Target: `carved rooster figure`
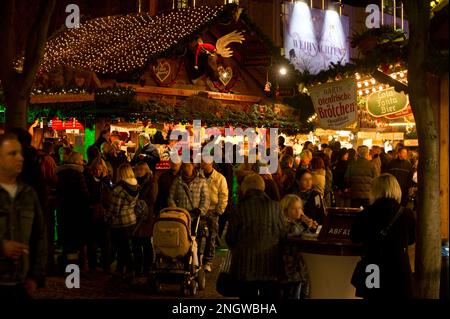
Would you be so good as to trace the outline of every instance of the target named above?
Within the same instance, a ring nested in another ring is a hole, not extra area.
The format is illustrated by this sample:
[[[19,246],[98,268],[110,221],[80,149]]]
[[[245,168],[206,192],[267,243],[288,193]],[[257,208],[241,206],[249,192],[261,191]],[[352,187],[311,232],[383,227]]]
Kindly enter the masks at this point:
[[[211,44],[207,43],[203,43],[203,41],[199,38],[195,56],[195,64],[194,68],[198,70],[198,58],[200,53],[205,53],[209,56],[208,58],[208,62],[216,71],[216,60],[218,55],[227,58],[233,56],[233,51],[227,46],[231,43],[235,42],[242,43],[245,39],[242,32],[234,31],[218,39],[215,46]]]

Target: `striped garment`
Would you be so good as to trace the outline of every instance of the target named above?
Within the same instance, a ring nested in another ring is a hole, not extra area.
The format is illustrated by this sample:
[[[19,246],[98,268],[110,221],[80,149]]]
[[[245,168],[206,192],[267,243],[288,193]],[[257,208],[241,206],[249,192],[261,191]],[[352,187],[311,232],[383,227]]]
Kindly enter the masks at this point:
[[[239,201],[236,211],[231,215],[226,236],[226,241],[231,250],[232,254],[230,272],[235,279],[242,281],[277,281],[282,273],[282,255],[279,248],[280,241],[285,237],[284,222],[279,203],[269,198],[263,191],[255,190],[249,190],[245,196]]]

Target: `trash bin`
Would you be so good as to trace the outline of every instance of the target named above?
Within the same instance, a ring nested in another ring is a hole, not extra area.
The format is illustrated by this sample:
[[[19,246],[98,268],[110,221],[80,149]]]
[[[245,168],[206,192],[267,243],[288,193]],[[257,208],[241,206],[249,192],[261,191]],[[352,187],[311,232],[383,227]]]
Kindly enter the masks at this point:
[[[449,271],[449,241],[450,240],[446,239],[442,241],[441,255],[442,257],[441,268],[440,289],[440,299],[449,300],[449,275],[448,277]]]

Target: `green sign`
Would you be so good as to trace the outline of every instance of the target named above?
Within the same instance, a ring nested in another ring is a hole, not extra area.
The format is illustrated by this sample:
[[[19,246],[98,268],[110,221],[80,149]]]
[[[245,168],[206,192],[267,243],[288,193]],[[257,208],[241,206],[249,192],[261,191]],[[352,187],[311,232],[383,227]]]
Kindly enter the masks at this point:
[[[404,92],[399,93],[395,91],[393,87],[384,90],[375,92],[369,95],[366,102],[368,113],[374,117],[381,117],[389,115],[394,114],[403,110],[409,105],[408,96],[403,93]]]

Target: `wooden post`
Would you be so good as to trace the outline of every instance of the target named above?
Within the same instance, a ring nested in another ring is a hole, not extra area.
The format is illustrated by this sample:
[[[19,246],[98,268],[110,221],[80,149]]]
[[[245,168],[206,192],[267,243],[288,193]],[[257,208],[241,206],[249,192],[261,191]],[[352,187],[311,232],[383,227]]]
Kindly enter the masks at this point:
[[[448,158],[449,150],[449,103],[448,105],[449,97],[449,77],[447,73],[445,77],[441,78],[440,103],[439,117],[440,129],[440,194],[441,216],[441,237],[447,239],[449,238],[449,162]]]

